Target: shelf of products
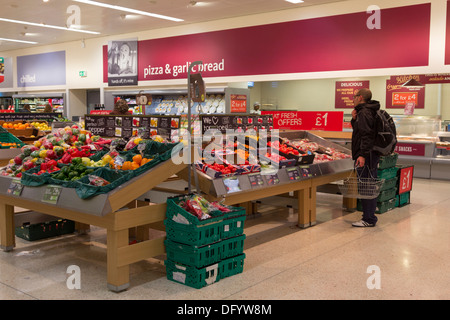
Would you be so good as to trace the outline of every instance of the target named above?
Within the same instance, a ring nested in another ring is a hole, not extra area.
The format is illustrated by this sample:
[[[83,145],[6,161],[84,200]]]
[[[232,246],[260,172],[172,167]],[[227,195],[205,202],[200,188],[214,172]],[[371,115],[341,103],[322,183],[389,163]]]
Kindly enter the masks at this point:
[[[44,112],[45,107],[48,103],[53,107],[53,112],[57,112],[61,113],[64,112],[65,94],[37,94],[35,95],[15,95],[13,96],[15,108],[15,112],[23,112],[24,106],[28,104],[30,107],[31,112],[35,112],[37,113]]]
[[[185,90],[163,90],[165,91],[128,92],[112,92],[113,99],[121,98],[127,101],[133,114],[160,115],[184,115],[188,114],[188,96]],[[232,112],[234,105],[239,104],[240,110],[235,112],[249,112],[249,98],[250,92],[248,89],[234,88],[212,88],[206,90],[205,101],[200,103],[191,101],[191,115],[206,114],[223,114]],[[146,95],[151,97],[146,105],[140,106],[136,96],[141,94]]]

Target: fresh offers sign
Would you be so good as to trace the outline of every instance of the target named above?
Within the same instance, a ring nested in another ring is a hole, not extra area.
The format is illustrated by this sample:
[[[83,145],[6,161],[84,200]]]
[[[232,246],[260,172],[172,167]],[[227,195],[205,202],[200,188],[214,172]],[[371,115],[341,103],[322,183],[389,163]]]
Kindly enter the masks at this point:
[[[20,87],[45,86],[56,85],[66,85],[66,60],[65,51],[60,51],[58,52],[54,52],[23,56],[17,56],[17,86]]]

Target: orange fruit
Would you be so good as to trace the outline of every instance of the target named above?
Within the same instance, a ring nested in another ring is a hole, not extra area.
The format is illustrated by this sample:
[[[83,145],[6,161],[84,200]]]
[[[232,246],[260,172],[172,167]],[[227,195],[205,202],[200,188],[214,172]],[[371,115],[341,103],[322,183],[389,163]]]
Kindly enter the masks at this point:
[[[142,158],[143,157],[139,154],[136,155],[132,157],[134,158],[132,158],[133,162],[138,163],[136,164],[141,164]]]
[[[12,123],[8,123],[8,128],[13,128],[13,124]]]
[[[131,165],[131,170],[134,170],[140,167],[141,166],[137,163],[133,161]]]
[[[125,161],[122,166],[122,170],[130,170],[132,169],[132,165],[131,161]]]
[[[6,123],[3,123],[3,126],[2,124],[3,128],[8,128],[8,123],[4,122]]]

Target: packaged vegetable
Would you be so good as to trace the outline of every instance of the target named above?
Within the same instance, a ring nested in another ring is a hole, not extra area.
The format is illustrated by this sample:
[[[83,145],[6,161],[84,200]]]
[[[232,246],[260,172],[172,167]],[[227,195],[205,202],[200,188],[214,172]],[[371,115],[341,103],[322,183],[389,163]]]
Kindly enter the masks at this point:
[[[88,177],[91,185],[98,186],[104,186],[110,184],[110,182],[100,177],[93,175],[89,175]]]

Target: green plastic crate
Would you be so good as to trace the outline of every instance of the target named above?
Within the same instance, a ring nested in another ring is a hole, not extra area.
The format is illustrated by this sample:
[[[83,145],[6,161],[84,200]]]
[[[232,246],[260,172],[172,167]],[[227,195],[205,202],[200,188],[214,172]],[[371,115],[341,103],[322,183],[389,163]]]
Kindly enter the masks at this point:
[[[221,247],[220,252],[220,257],[222,260],[225,259],[235,256],[241,255],[244,251],[244,241],[246,237],[244,234],[239,236],[223,240],[220,243]]]
[[[167,279],[173,281],[186,285],[193,288],[199,289],[217,282],[220,280],[219,267],[219,262],[202,268],[197,268],[193,266],[190,266],[175,262],[171,260],[165,260],[166,272]]]
[[[195,216],[182,208],[178,204],[186,198],[191,195],[184,195],[168,198],[167,201],[166,219],[171,220],[186,224],[190,224],[199,226],[216,222],[223,220],[224,214],[219,210],[211,212],[210,213],[211,218],[200,220]]]
[[[377,205],[375,213],[380,214],[382,214],[391,210],[395,208],[396,200],[395,196],[394,198],[391,199],[386,201],[381,202],[377,202]]]
[[[30,241],[34,241],[67,234],[73,233],[75,230],[75,222],[70,220],[62,219],[40,223],[23,225],[15,228],[15,235],[23,239]]]
[[[410,192],[406,192],[404,193],[399,195],[399,199],[398,206],[400,207],[410,203]]]
[[[378,168],[377,175],[379,179],[384,179],[386,180],[391,179],[397,176],[397,174],[398,168],[396,167],[391,167],[393,168],[379,169]]]
[[[398,153],[393,153],[393,154],[386,156],[380,156],[379,164],[378,165],[378,169],[384,169],[388,168],[395,167],[398,159]]]
[[[380,191],[384,191],[389,189],[397,187],[398,176],[393,178],[385,180],[380,190]]]
[[[200,247],[188,245],[180,243],[175,242],[170,240],[165,240],[165,246],[167,255],[167,259],[171,260],[185,265],[192,266],[199,268],[219,262],[221,259],[221,253],[222,243],[218,242],[213,244]]]
[[[203,225],[183,224],[174,222],[171,220],[165,219],[164,221],[167,237],[169,239],[176,242],[200,247],[206,245],[211,244],[217,242],[221,240],[222,220]]]
[[[225,239],[242,235],[244,230],[244,223],[246,219],[245,209],[244,211],[243,209],[243,215],[234,216],[230,218],[226,218],[222,221],[221,234],[221,239]]]
[[[241,255],[229,258],[229,259],[222,260],[219,264],[219,271],[220,279],[223,279],[243,272],[245,254],[241,254]]]
[[[18,147],[22,147],[26,144],[25,143],[12,134],[6,131],[2,132],[0,132],[0,142],[9,143],[16,143]],[[7,147],[8,149],[10,148],[8,147]],[[4,147],[3,149],[5,149]]]
[[[392,188],[387,190],[381,191],[378,197],[377,198],[377,202],[382,202],[395,198],[397,189],[396,187]]]

